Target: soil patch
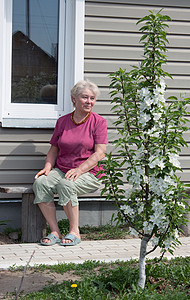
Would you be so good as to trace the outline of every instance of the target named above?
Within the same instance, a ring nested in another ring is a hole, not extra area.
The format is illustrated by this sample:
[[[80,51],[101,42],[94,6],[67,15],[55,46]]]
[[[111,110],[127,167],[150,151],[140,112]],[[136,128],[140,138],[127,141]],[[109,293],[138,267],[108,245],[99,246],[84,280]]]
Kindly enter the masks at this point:
[[[60,284],[64,281],[73,280],[73,281],[78,280],[80,280],[80,277],[74,274],[72,273],[74,272],[69,271],[63,274],[59,274],[54,272],[51,272],[47,270],[43,271],[37,270],[32,270],[28,269],[25,274],[21,290],[24,295],[31,292],[39,291],[45,287],[46,286],[51,285],[56,283]],[[23,271],[15,271],[4,270],[0,271],[0,299],[10,299],[10,294],[8,297],[7,293],[14,293],[18,290],[23,275]]]
[[[16,241],[12,239],[8,237],[8,236],[1,233],[0,234],[0,245],[7,244],[14,244],[15,242]]]

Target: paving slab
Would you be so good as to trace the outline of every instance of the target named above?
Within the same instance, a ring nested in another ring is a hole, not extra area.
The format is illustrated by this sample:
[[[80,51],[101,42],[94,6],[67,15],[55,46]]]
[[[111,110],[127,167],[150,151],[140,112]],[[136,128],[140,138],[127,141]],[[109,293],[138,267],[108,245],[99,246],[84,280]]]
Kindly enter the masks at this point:
[[[58,244],[50,246],[43,246],[38,243],[33,243],[11,244],[0,245],[0,269],[8,269],[11,267],[25,266],[28,262],[33,254],[32,258],[30,262],[30,266],[33,266],[42,264],[51,265],[63,263],[82,263],[88,260],[94,260],[108,262],[120,260],[125,261],[132,259],[138,259],[140,247],[140,239],[121,239],[119,240],[85,241],[75,246],[69,246],[65,247]],[[179,239],[181,243],[176,249],[173,256],[169,252],[164,256],[171,260],[172,257],[186,256],[190,256],[190,237],[183,237]],[[157,250],[149,254],[146,258],[160,257],[160,249],[155,249]],[[151,243],[147,248],[151,250]]]

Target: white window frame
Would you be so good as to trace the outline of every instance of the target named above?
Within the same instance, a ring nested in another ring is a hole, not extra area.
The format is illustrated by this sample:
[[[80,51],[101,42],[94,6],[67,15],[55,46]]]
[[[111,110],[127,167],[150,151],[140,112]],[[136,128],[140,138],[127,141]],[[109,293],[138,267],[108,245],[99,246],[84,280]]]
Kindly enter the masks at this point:
[[[2,37],[0,45],[0,120],[2,127],[38,128],[54,128],[57,118],[71,111],[72,109],[72,105],[70,97],[70,90],[77,81],[83,79],[84,69],[84,16],[85,0],[60,0],[59,19],[59,34],[58,69],[58,104],[39,104],[11,103],[11,69],[12,47],[12,0],[0,0],[0,37]]]

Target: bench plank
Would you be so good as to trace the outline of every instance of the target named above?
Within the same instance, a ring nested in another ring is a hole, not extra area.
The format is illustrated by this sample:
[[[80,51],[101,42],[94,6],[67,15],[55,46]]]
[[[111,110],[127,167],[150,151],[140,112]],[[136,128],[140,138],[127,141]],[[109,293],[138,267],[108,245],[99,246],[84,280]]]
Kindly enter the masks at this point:
[[[0,188],[0,192],[3,193],[14,193],[17,194],[15,193],[25,194],[23,193],[31,194],[33,193],[32,186],[33,185],[17,186],[13,186],[9,185],[11,186],[1,186]]]
[[[32,185],[5,185],[7,186],[1,185],[0,188],[0,192],[3,193],[16,193],[25,194],[25,193],[29,194],[33,194],[33,192]],[[84,194],[79,196],[79,197],[83,197],[101,196],[101,191],[104,186],[105,185],[101,184],[100,188],[90,193]],[[130,188],[130,185],[125,183],[123,187],[125,190]]]
[[[13,193],[18,194],[16,193],[23,194],[33,194],[33,192],[32,185],[27,185],[23,186],[2,186],[0,187],[0,191],[1,193],[5,193],[8,194]],[[98,189],[90,193],[82,195],[80,195],[80,197],[84,196],[87,197],[91,196],[91,198],[93,193],[93,196],[101,196],[101,189]]]

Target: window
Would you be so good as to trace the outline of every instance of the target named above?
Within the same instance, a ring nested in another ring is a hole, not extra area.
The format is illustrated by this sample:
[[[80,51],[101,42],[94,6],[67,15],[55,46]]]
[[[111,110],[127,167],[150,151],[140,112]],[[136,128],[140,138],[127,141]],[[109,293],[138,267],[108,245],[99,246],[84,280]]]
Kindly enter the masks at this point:
[[[57,82],[58,74],[57,70],[58,62],[58,55],[59,17],[58,15],[59,11],[59,0],[13,0],[12,19],[12,67],[11,98],[11,103],[34,103],[57,104]]]
[[[0,83],[1,95],[0,100],[1,112],[1,121],[3,127],[36,127],[49,128],[54,127],[58,117],[72,110],[72,106],[70,96],[70,90],[74,83],[83,78],[84,18],[84,0],[0,0],[0,18],[2,21],[0,27],[4,42],[0,46],[0,61],[2,68],[0,72]]]

